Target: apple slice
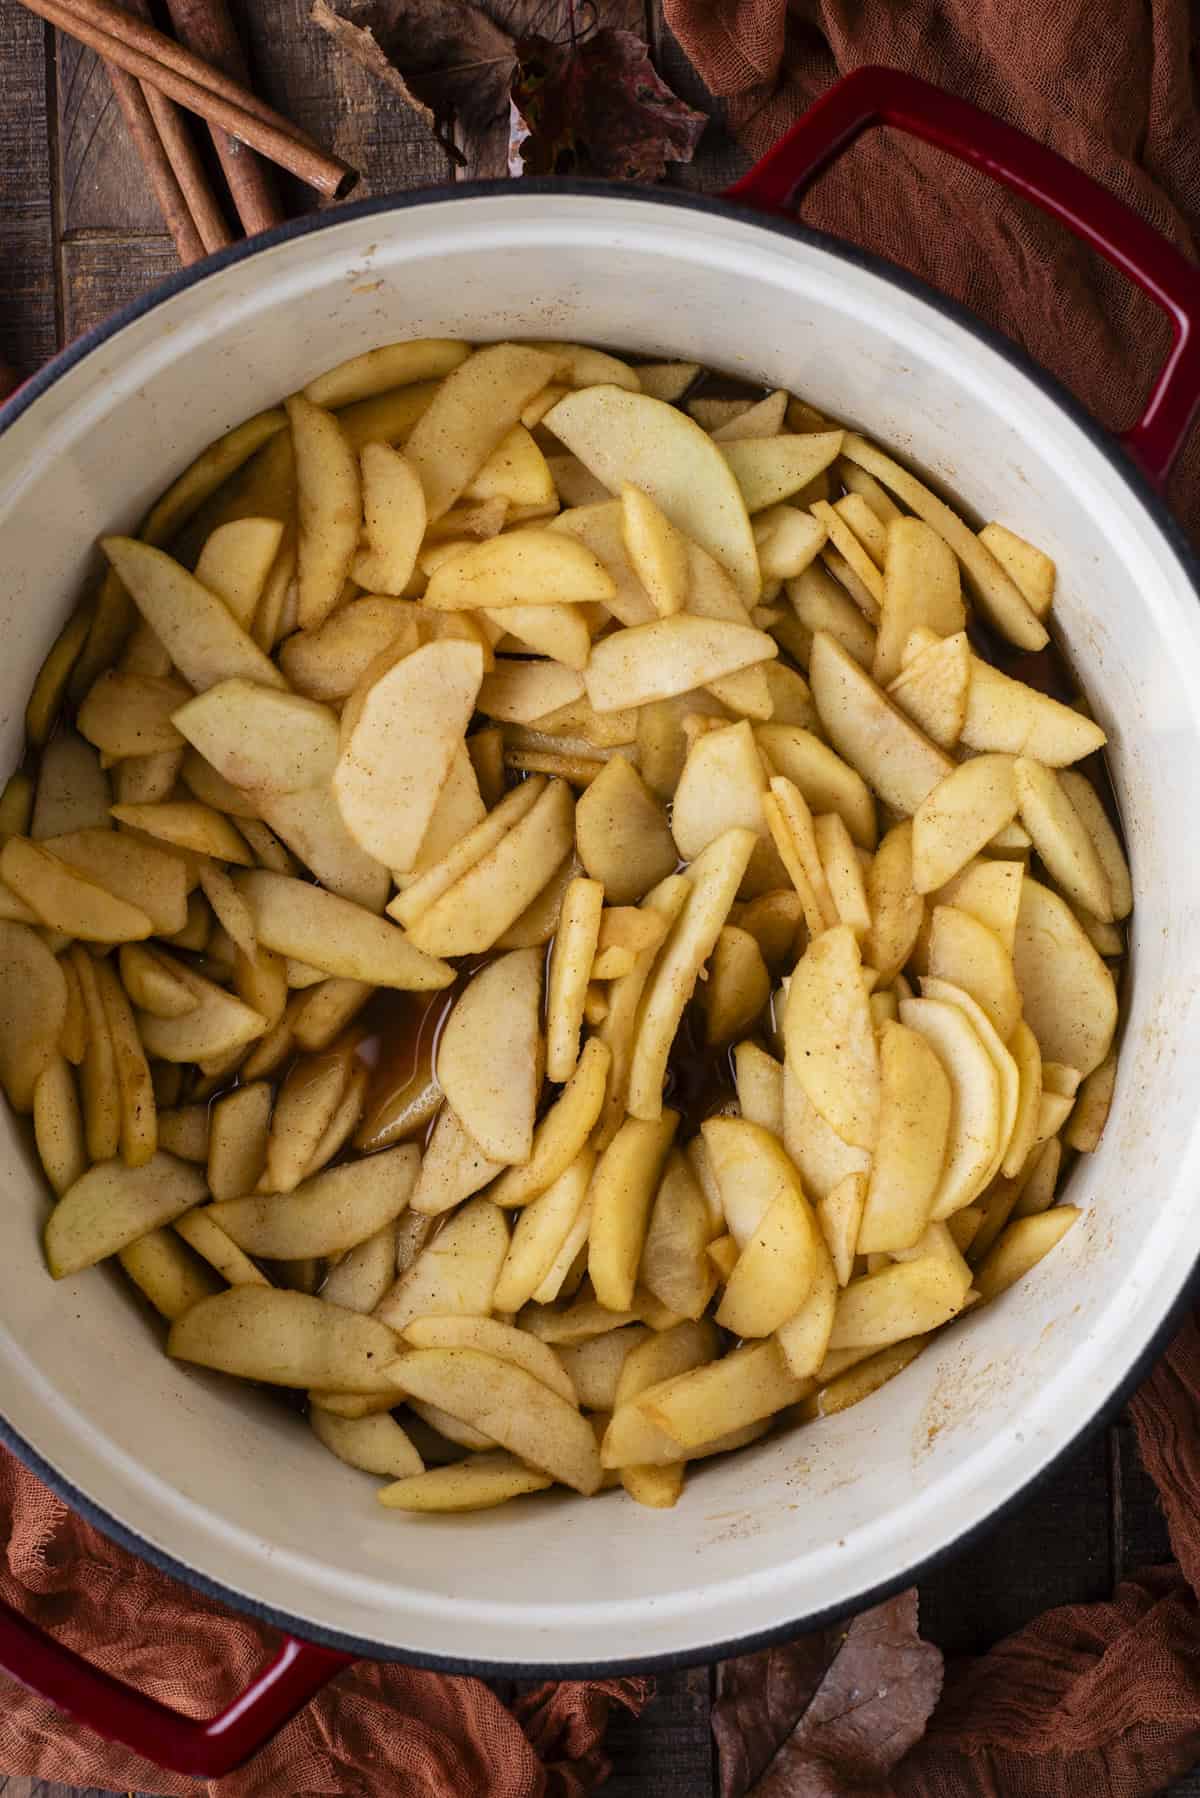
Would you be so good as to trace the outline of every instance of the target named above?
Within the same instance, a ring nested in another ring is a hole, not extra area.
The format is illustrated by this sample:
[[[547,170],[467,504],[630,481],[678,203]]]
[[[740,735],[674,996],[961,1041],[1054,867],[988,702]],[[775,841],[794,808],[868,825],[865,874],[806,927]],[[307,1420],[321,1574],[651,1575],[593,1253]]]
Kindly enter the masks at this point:
[[[757,553],[746,507],[734,473],[721,450],[690,417],[665,402],[609,385],[592,387],[566,396],[546,414],[545,424],[614,495],[627,481],[648,495],[678,530],[708,550],[732,577],[745,604],[757,603],[761,589]]]
[[[116,1160],[95,1164],[56,1203],[45,1228],[45,1253],[50,1272],[56,1280],[84,1270],[203,1202],[207,1192],[203,1172],[161,1150],[139,1167],[133,1169]]]
[[[953,771],[954,763],[923,733],[877,685],[847,650],[823,629],[814,633],[809,662],[809,679],[820,719],[835,749],[856,770],[881,799],[905,814],[913,814],[932,788]]]
[[[362,849],[385,866],[406,871],[414,862],[472,715],[483,677],[483,655],[478,645],[451,638],[427,644],[399,661],[367,690],[357,717],[343,742],[331,785],[345,825]]]
[[[813,939],[793,974],[784,1023],[787,1064],[817,1110],[845,1142],[862,1149],[873,1150],[878,1135],[880,1116],[880,1066],[859,947],[853,932],[843,924]]]
[[[946,1156],[931,1212],[932,1219],[943,1220],[972,1201],[983,1189],[1001,1146],[1001,1093],[999,1076],[986,1048],[964,1009],[944,1001],[923,998],[902,1000],[899,1021],[925,1038],[934,1050],[950,1078],[953,1100]]]
[[[530,1160],[539,1083],[537,1076],[543,953],[531,948],[512,952],[492,962],[474,976],[455,1005],[440,1035],[436,1075],[463,1127],[491,1160],[509,1165]]]
[[[189,684],[199,692],[221,680],[239,676],[277,689],[287,685],[270,658],[260,650],[219,596],[211,592],[170,556],[146,543],[131,538],[114,536],[103,539],[101,545],[115,572]]]
[[[336,766],[338,751],[338,725],[334,711],[314,701],[238,678],[218,683],[177,709],[172,717],[178,731],[235,787],[255,793],[286,793],[327,782]]]

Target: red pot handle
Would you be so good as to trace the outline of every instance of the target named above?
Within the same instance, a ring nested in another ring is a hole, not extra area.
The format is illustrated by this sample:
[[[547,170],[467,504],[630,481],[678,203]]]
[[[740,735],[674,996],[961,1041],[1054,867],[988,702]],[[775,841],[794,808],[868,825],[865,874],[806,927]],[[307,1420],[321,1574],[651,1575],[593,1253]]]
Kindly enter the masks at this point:
[[[867,126],[884,124],[936,145],[986,173],[1061,222],[1135,282],[1171,318],[1174,341],[1139,420],[1121,439],[1151,481],[1161,488],[1178,454],[1200,403],[1200,275],[1171,244],[1120,199],[1049,148],[989,114],[913,75],[879,66],[863,66],[826,92],[726,196],[768,211],[791,212],[805,189]]]
[[[220,1778],[246,1761],[295,1715],[328,1680],[355,1660],[351,1655],[289,1637],[243,1691],[213,1718],[197,1719],[181,1714],[94,1666],[46,1634],[6,1604],[0,1603],[0,1671],[45,1699],[107,1740],[119,1742],[162,1768],[202,1778]]]

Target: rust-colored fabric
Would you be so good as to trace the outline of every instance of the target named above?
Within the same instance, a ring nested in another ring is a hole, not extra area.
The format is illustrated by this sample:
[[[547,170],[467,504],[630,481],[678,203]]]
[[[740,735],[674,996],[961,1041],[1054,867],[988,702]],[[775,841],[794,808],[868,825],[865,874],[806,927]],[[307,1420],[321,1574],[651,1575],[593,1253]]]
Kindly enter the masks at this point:
[[[207,1789],[223,1798],[304,1798],[310,1794],[360,1798],[582,1798],[607,1776],[603,1731],[614,1701],[637,1713],[650,1695],[647,1681],[629,1679],[542,1686],[509,1710],[480,1682],[365,1661],[345,1671],[244,1768]],[[120,1549],[76,1516],[12,1457],[0,1450],[0,1529],[4,1533],[0,1596],[95,1663],[184,1712],[212,1715],[240,1689],[278,1644],[278,1634],[194,1593]],[[203,1788],[72,1726],[42,1700],[0,1679],[0,1772],[78,1785],[195,1795]]]
[[[892,1798],[1150,1798],[1200,1759],[1200,1350],[1200,1331],[1190,1319],[1131,1404],[1143,1461],[1159,1488],[1177,1561],[1123,1583],[1108,1603],[1062,1607],[1047,1613],[985,1655],[949,1668],[943,1698],[926,1735],[893,1776]]]
[[[753,156],[761,155],[837,77],[865,64],[887,64],[919,75],[1020,127],[1087,171],[1190,254],[1200,225],[1200,134],[1192,60],[1192,27],[1187,0],[1039,0],[1033,7],[1006,0],[664,0],[667,20],[706,83],[727,101],[730,127]],[[812,188],[800,207],[802,220],[894,260],[987,319],[1065,383],[1101,422],[1115,428],[1132,423],[1170,339],[1165,321],[1129,283],[1052,222],[978,173],[910,137],[876,130],[866,134]],[[1200,433],[1195,432],[1170,487],[1170,497],[1194,537],[1200,539]]]

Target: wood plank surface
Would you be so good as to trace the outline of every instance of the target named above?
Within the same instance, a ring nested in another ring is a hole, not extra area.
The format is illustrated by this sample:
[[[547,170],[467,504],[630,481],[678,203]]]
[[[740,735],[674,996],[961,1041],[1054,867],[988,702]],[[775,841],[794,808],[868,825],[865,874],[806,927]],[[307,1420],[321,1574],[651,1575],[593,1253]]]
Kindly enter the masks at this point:
[[[69,338],[97,323],[169,273],[177,264],[97,58],[52,35],[12,0],[0,0],[0,65],[6,75],[0,125],[0,357],[28,374]],[[1114,1581],[1170,1555],[1157,1495],[1139,1463],[1132,1427],[1123,1419],[1088,1443],[1022,1507],[922,1581],[922,1628],[949,1653],[977,1652],[1051,1604],[1104,1597]],[[309,0],[242,0],[239,14],[258,91],[362,172],[359,197],[506,171],[508,122],[457,138],[466,166],[458,170],[425,127],[308,23]],[[639,1722],[615,1712],[608,1743],[615,1770],[606,1791],[614,1798],[710,1798],[717,1770],[708,1722],[713,1671],[701,1668],[660,1676],[656,1698]],[[721,117],[663,22],[658,0],[597,0],[588,17],[647,33],[662,74],[682,96],[714,115],[693,165],[670,171],[671,183],[699,191],[719,191],[746,168],[746,159],[722,129]],[[553,38],[564,28],[565,0],[489,0],[495,17],[515,32],[533,29]],[[0,1798],[100,1798],[97,1793],[0,1774]],[[315,196],[286,177],[280,187],[289,213],[308,211]],[[1199,1772],[1173,1786],[1171,1798],[1200,1798]]]
[[[22,377],[31,372],[54,353],[57,343],[50,135],[47,107],[46,29],[39,20],[8,0],[0,8],[0,67],[4,72],[4,96],[0,116],[0,358]]]

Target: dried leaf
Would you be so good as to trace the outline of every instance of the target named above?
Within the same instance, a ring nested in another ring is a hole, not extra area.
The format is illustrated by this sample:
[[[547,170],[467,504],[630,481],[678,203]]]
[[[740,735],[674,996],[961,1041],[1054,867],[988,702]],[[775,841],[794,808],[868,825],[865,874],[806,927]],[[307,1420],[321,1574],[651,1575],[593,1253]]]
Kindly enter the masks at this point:
[[[690,162],[708,119],[679,99],[654,71],[646,44],[632,32],[603,28],[584,40],[558,44],[541,37],[526,37],[517,46],[517,68],[512,84],[514,135],[525,174],[588,174],[622,180],[652,182],[662,179],[668,162]]]
[[[442,132],[450,114],[472,131],[480,131],[508,117],[516,54],[512,37],[468,0],[337,0],[336,10],[325,0],[314,0],[311,16],[349,54],[380,79],[435,132],[460,162],[461,158]]]
[[[856,1617],[851,1624],[723,1665],[713,1723],[719,1754],[723,1798],[886,1798],[888,1775],[923,1733],[942,1688],[942,1656],[935,1646],[922,1642],[917,1631],[917,1594],[913,1589]]]

